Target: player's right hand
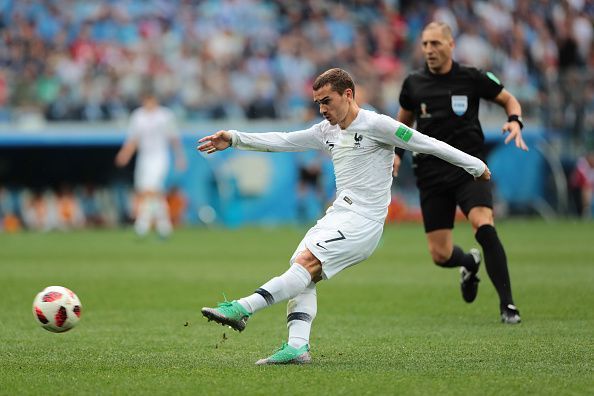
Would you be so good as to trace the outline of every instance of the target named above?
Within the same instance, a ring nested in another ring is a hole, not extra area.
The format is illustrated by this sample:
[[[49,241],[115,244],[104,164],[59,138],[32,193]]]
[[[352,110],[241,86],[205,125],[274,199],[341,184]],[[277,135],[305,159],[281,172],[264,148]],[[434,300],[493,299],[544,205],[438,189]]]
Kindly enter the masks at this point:
[[[212,135],[206,136],[200,139],[197,143],[202,143],[197,146],[198,151],[205,152],[208,154],[211,154],[217,151],[221,151],[227,149],[231,144],[231,134],[229,131],[221,130]]]

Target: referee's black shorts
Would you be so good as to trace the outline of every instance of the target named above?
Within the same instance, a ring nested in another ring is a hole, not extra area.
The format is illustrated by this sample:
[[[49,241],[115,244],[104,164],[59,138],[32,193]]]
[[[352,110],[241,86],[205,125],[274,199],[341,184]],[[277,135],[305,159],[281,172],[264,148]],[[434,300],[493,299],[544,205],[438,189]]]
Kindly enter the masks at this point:
[[[459,183],[445,186],[444,185],[427,189],[420,189],[420,198],[424,227],[426,233],[437,230],[444,229],[453,229],[457,204],[459,206],[466,217],[472,208],[479,206],[493,208],[492,186],[491,182],[471,179],[465,179]]]

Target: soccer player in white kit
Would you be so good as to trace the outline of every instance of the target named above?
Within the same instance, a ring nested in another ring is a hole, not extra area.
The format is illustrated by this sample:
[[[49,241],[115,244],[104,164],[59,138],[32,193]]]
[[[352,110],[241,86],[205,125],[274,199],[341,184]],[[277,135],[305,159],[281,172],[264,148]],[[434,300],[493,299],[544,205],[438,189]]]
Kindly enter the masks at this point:
[[[175,163],[178,170],[185,169],[185,159],[173,112],[167,108],[160,106],[157,97],[151,93],[146,93],[143,97],[141,107],[132,112],[129,124],[128,137],[116,156],[115,162],[118,167],[125,167],[137,150],[137,155],[134,174],[134,187],[138,200],[138,205],[134,227],[136,232],[140,236],[145,236],[150,230],[154,222],[158,234],[162,237],[167,237],[173,232],[167,204],[164,194],[164,182],[169,170],[169,146],[173,147],[175,154]]]
[[[258,360],[255,364],[298,364],[311,362],[309,339],[312,322],[317,313],[316,283],[323,279],[329,279],[341,271],[368,258],[376,248],[381,236],[391,196],[392,170],[395,146],[418,152],[434,155],[463,168],[477,179],[489,180],[490,171],[481,160],[410,128],[388,116],[359,108],[355,100],[355,86],[349,74],[342,69],[334,68],[322,73],[313,83],[313,98],[325,120],[305,130],[288,133],[276,132],[250,134],[231,130],[218,132],[200,139],[198,149],[209,154],[231,147],[246,150],[269,151],[302,151],[314,149],[327,151],[333,160],[337,190],[336,199],[323,217],[308,231],[290,259],[290,267],[285,273],[268,281],[248,297],[222,303],[215,308],[202,308],[202,314],[209,319],[241,331],[245,328],[248,318],[257,311],[280,301],[289,300],[287,307],[288,342],[267,358]]]

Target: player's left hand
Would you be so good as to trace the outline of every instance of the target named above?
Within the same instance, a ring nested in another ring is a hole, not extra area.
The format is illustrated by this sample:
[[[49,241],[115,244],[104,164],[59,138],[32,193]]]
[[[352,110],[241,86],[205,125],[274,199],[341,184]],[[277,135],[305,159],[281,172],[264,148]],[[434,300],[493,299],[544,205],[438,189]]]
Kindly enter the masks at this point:
[[[485,164],[485,169],[482,175],[474,179],[478,180],[489,181],[491,177],[491,173],[488,167]]]
[[[529,151],[528,147],[524,141],[522,135],[520,125],[514,121],[510,121],[512,122],[507,122],[503,125],[502,130],[503,135],[508,132],[510,133],[506,138],[504,142],[507,144],[514,139],[516,147],[517,147],[524,151]]]

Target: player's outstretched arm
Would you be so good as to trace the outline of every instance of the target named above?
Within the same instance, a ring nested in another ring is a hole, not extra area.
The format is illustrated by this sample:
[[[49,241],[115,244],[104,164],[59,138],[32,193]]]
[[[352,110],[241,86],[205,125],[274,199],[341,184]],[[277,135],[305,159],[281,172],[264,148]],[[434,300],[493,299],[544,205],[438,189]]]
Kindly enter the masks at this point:
[[[207,136],[199,140],[198,150],[210,154],[214,152],[223,150],[231,146],[240,150],[244,150],[266,152],[290,152],[305,151],[313,149],[321,150],[325,148],[321,135],[319,123],[307,129],[303,130],[290,132],[271,132],[249,133],[232,130],[220,131],[211,136]]]
[[[490,173],[486,172],[487,166],[483,161],[460,150],[455,148],[444,142],[423,134],[385,115],[380,115],[377,120],[376,127],[379,132],[376,137],[381,141],[404,149],[420,153],[433,155],[465,170],[475,178],[488,180]]]
[[[403,147],[416,152],[433,155],[452,164],[462,168],[472,175],[477,179],[486,180],[490,180],[490,172],[483,161],[456,148],[442,141],[429,136],[425,135],[418,131],[409,128],[406,133],[411,133],[404,139],[408,138]]]
[[[206,152],[207,154],[211,154],[217,151],[222,151],[226,149],[231,146],[232,142],[232,135],[229,131],[221,130],[212,135],[206,136],[202,138],[198,141],[199,145],[197,147],[198,150],[202,152]]]

